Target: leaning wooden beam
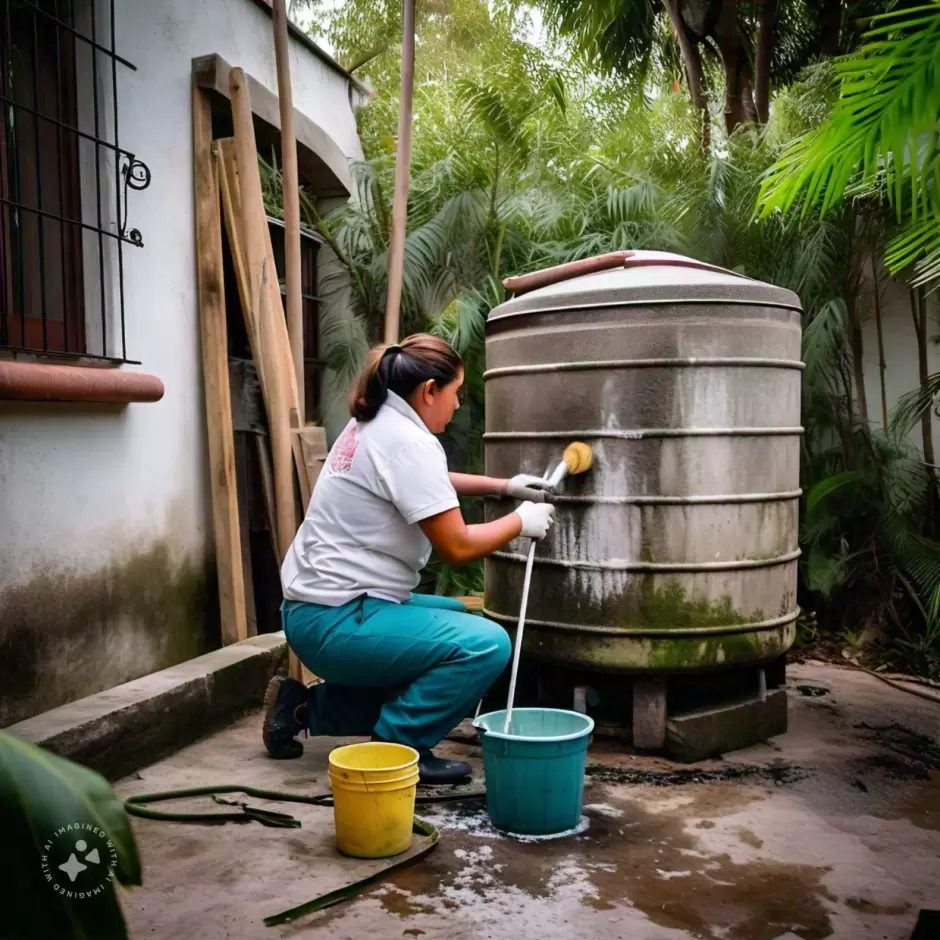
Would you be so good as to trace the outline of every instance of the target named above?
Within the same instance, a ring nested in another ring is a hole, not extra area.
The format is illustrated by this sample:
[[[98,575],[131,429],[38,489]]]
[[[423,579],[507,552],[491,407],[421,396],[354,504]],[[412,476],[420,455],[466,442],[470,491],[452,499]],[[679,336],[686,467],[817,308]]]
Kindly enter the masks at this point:
[[[264,363],[261,359],[260,350],[261,341],[257,323],[251,312],[251,293],[241,227],[242,211],[241,190],[235,153],[235,141],[231,138],[219,139],[215,144],[218,156],[219,185],[228,242],[247,334],[266,412],[270,411],[264,372]]]
[[[298,406],[299,426],[304,427],[304,361],[303,310],[301,286],[302,269],[301,264],[300,219],[297,153],[297,145],[295,135],[289,55],[286,0],[273,0],[272,6],[279,105],[281,124],[281,173],[284,208],[285,238],[286,316],[293,364],[298,392]]]
[[[227,644],[246,639],[248,631],[235,469],[235,454],[228,367],[219,196],[216,164],[212,152],[211,110],[207,94],[194,85],[192,95],[197,284],[210,464],[210,486],[220,602],[222,642]]]
[[[255,438],[261,489],[265,515],[270,535],[273,555],[276,559],[280,553],[277,538],[275,498],[274,491],[274,480],[270,454],[268,450],[266,440],[257,434]]]
[[[293,491],[293,477],[289,445],[290,433],[288,396],[277,349],[275,310],[271,309],[268,286],[274,275],[269,268],[264,239],[265,221],[259,177],[250,171],[258,163],[248,101],[233,88],[233,102],[245,107],[233,107],[236,129],[235,144],[237,177],[240,187],[238,202],[241,212],[236,222],[242,259],[241,269],[246,280],[245,291],[247,302],[245,308],[253,350],[263,385],[273,457],[277,514],[277,534],[281,560],[296,531],[297,521],[293,498],[287,498]],[[233,69],[233,83],[241,70]],[[284,443],[286,443],[288,460],[284,460]]]
[[[262,357],[268,360],[269,387],[272,407],[268,422],[272,453],[274,474],[279,563],[283,560],[291,544],[298,527],[294,489],[293,464],[291,449],[292,430],[288,421],[287,391],[285,377],[279,365],[271,363],[270,356],[276,345],[273,324],[275,314],[271,310],[267,285],[271,276],[267,258],[261,257],[259,279],[252,277],[252,308],[255,312],[260,328]]]
[[[296,383],[290,360],[286,331],[263,200],[252,116],[242,69],[234,68],[229,75],[235,138],[235,154],[241,193],[240,229],[249,288],[249,310],[254,319],[253,330],[260,347],[263,381],[267,384],[268,420],[273,462],[279,564],[285,556],[298,527],[293,481],[294,462],[299,453],[298,477],[302,482],[301,493],[306,489],[306,468],[299,439],[294,430],[299,427]],[[301,681],[303,675],[300,662],[291,650],[290,670],[291,676]]]
[[[236,141],[228,137],[217,142],[221,160],[220,181],[226,224],[243,311],[246,317],[246,327],[262,390],[266,411],[270,413],[264,366],[259,360],[258,345],[260,341],[257,326],[248,321],[249,300],[249,277],[244,251],[245,236],[242,230],[243,206],[243,190],[236,157]],[[270,278],[268,286],[269,302],[276,315],[277,360],[288,373],[289,425],[294,433],[292,437],[292,450],[297,471],[302,507],[304,511],[309,503],[310,490],[302,448],[296,434],[301,430],[296,382],[291,361],[279,287],[275,278]],[[274,257],[269,228],[264,224],[264,248],[270,270],[274,270]],[[255,166],[258,193],[260,193],[260,177]],[[263,202],[260,211],[264,217]]]
[[[311,490],[314,489],[328,452],[325,428],[316,426],[306,426],[300,433],[301,444],[303,449]]]

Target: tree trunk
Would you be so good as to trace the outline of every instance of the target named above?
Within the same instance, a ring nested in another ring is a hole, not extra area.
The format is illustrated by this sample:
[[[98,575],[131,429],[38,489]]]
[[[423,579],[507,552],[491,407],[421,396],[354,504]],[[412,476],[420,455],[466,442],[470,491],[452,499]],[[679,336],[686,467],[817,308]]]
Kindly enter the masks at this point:
[[[924,287],[912,288],[911,295],[912,310],[916,328],[918,359],[919,381],[921,389],[925,389],[928,384],[929,373],[928,364],[928,324],[926,295]],[[928,407],[922,412],[921,421],[924,459],[927,464],[934,465],[935,459],[932,432],[932,409]]]
[[[725,118],[726,130],[730,134],[741,124],[751,119],[750,115],[757,116],[747,76],[748,58],[739,26],[737,14],[738,4],[737,0],[723,0],[720,12],[712,33],[722,59],[725,75]]]
[[[882,426],[885,433],[888,429],[888,417],[886,391],[886,366],[880,292],[880,284],[878,274],[878,262],[874,249],[871,256],[874,308],[877,334],[879,361],[879,372],[882,413]]]
[[[742,106],[746,121],[755,124],[760,123],[758,113],[752,91],[749,75],[747,69],[743,69],[740,73]]]
[[[842,0],[822,0],[820,7],[820,31],[817,52],[818,57],[830,58],[834,57],[840,52],[840,46],[842,19]]]
[[[692,103],[700,111],[702,123],[702,150],[708,150],[710,143],[710,123],[701,55],[697,44],[690,35],[680,11],[680,0],[664,0],[664,4],[669,15],[680,48]]]
[[[863,350],[863,337],[858,308],[857,297],[853,295],[847,302],[849,317],[850,342],[853,364],[856,405],[859,415],[863,421],[867,423],[869,418],[866,387],[864,377]]]
[[[778,0],[762,0],[760,9],[757,42],[755,57],[755,83],[754,96],[758,122],[765,124],[769,117],[769,110],[771,67],[774,45]]]
[[[854,432],[853,381],[847,355],[842,355],[838,367],[838,374],[842,386],[840,399],[844,401],[845,405],[846,423],[839,422],[838,433],[842,441],[846,469],[854,469],[856,452]]]

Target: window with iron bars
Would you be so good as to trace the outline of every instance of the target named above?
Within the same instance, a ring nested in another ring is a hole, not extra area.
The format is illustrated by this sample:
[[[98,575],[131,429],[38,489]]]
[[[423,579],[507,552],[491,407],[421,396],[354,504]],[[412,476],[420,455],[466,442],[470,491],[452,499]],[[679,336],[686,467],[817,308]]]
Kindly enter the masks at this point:
[[[128,191],[144,189],[150,184],[150,170],[119,142],[119,72],[136,67],[115,50],[115,0],[0,0],[0,323],[0,352],[130,362],[126,340],[124,286],[124,249],[143,245],[142,233],[127,226]]]

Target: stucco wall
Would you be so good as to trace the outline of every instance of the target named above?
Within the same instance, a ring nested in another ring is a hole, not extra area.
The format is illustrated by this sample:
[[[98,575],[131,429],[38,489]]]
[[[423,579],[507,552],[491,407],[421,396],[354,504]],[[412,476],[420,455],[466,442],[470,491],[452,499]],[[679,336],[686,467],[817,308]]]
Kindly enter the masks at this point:
[[[193,57],[217,53],[277,92],[271,18],[249,0],[134,0],[116,5],[117,51],[137,66],[136,73],[119,65],[120,144],[139,155],[153,173],[150,188],[128,196],[129,225],[141,231],[145,247],[124,250],[127,355],[143,364],[132,367],[159,375],[167,390],[162,402],[118,407],[0,403],[0,725],[189,658],[218,643],[217,604],[207,477],[207,455],[194,262],[190,76]],[[330,133],[347,156],[361,156],[346,79],[297,42],[291,41],[294,105]],[[107,3],[99,2],[98,30],[108,31]]]

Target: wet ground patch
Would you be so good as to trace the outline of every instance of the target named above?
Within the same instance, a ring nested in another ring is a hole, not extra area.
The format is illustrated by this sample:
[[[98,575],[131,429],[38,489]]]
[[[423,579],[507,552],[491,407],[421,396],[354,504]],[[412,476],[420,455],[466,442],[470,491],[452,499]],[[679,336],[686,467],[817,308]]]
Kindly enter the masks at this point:
[[[875,725],[864,722],[852,726],[865,733],[862,739],[875,747],[875,752],[860,759],[864,766],[878,770],[890,779],[899,780],[930,780],[933,772],[940,771],[940,744],[936,739],[919,733],[897,722],[881,725]]]
[[[512,912],[517,924],[525,924],[528,911],[555,911],[559,920],[577,917],[577,910],[605,913],[619,919],[628,908],[638,911],[659,927],[685,931],[695,940],[771,940],[792,933],[804,940],[823,940],[833,934],[827,903],[835,900],[822,883],[829,868],[764,859],[734,860],[725,852],[709,851],[689,823],[688,807],[653,811],[642,797],[623,799],[605,788],[583,808],[590,822],[584,833],[554,842],[528,843],[500,835],[490,827],[483,807],[437,806],[431,818],[445,836],[439,848],[420,865],[403,870],[369,894],[387,914],[407,919],[433,914],[472,923],[485,935]],[[761,842],[751,831],[741,829],[741,842],[756,849]],[[715,797],[731,798],[739,788],[715,786]],[[739,791],[739,801],[745,805],[754,795]],[[705,794],[709,788],[696,786],[695,792]]]
[[[808,776],[808,771],[798,766],[782,762],[777,762],[766,765],[730,764],[714,769],[686,768],[663,770],[644,770],[612,767],[604,765],[591,765],[586,768],[588,778],[601,782],[628,785],[649,785],[657,787],[669,787],[693,784],[709,784],[752,779],[770,781],[777,785],[783,785],[793,783]]]

